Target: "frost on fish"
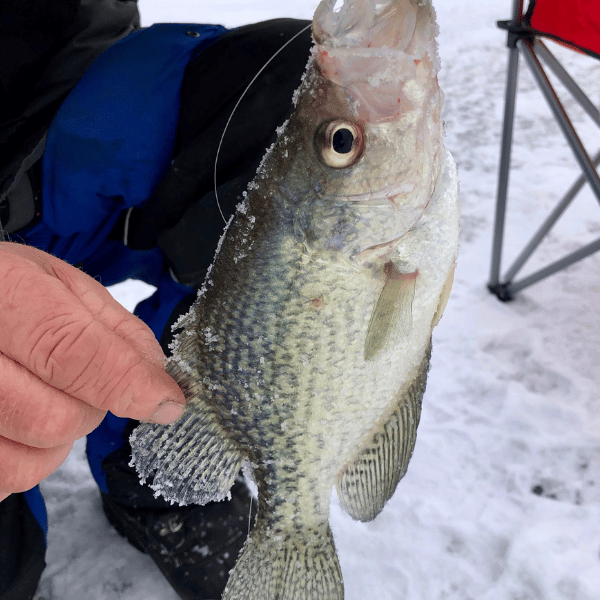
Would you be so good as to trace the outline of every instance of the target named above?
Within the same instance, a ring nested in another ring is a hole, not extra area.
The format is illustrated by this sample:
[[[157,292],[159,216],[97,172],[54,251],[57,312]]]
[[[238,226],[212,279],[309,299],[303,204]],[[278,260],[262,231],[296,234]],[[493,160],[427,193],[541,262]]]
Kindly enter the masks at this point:
[[[214,263],[191,311],[177,323],[184,329],[175,340],[168,369],[189,399],[185,415],[171,426],[143,424],[132,435],[133,459],[142,477],[151,479],[155,490],[172,501],[201,503],[225,498],[240,467],[250,468],[258,488],[259,504],[256,524],[230,577],[224,600],[342,600],[342,577],[328,521],[331,492],[336,485],[341,504],[354,519],[372,520],[382,509],[406,471],[414,446],[428,367],[432,329],[441,317],[450,289],[457,247],[459,210],[454,160],[443,146],[435,18],[428,0],[348,0],[339,8],[334,0],[325,0],[318,6],[313,23],[314,46],[302,84],[294,96],[294,113],[279,131],[276,144],[270,148],[221,240]]]

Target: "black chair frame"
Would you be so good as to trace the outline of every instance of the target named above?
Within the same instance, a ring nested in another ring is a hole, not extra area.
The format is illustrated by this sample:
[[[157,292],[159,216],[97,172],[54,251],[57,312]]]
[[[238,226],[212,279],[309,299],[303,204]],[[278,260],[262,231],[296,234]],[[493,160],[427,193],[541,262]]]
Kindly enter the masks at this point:
[[[490,277],[487,288],[502,301],[510,301],[517,292],[600,250],[600,239],[586,245],[528,276],[515,280],[517,274],[585,184],[588,183],[600,204],[600,178],[597,171],[600,160],[600,151],[593,157],[589,156],[578,135],[545,70],[551,71],[592,120],[600,127],[600,112],[550,51],[540,38],[540,33],[527,26],[523,12],[523,0],[514,0],[512,20],[498,22],[498,26],[508,32],[507,44],[509,49],[502,141],[497,193]],[[582,171],[581,175],[571,186],[503,276],[500,275],[509,180],[510,160],[513,135],[519,59],[521,55],[531,71]]]

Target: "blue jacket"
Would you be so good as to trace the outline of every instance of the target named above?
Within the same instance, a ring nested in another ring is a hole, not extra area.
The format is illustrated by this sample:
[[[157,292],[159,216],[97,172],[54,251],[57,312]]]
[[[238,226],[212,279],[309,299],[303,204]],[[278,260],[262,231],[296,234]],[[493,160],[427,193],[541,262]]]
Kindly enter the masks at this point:
[[[159,250],[133,251],[119,241],[108,239],[108,235],[123,210],[143,204],[170,164],[178,118],[180,88],[185,68],[191,58],[227,30],[215,25],[159,24],[132,33],[109,48],[90,67],[61,106],[49,130],[42,165],[42,220],[18,233],[22,240],[77,266],[107,286],[132,278],[140,279],[158,288],[156,295],[135,310],[159,337],[172,310],[182,297],[193,292],[191,288],[177,284],[169,275]]]
[[[110,47],[92,64],[61,106],[49,129],[42,165],[42,218],[13,237],[80,267],[88,274],[107,286],[132,278],[141,280],[156,287],[156,293],[136,306],[135,313],[146,322],[159,340],[175,307],[185,298],[195,293],[192,288],[179,284],[171,276],[159,248],[142,251],[130,249],[121,241],[108,238],[122,210],[143,204],[170,164],[178,120],[180,89],[185,69],[190,59],[227,30],[222,27],[209,25],[160,24],[130,34]],[[107,492],[105,475],[101,467],[102,459],[123,444],[122,431],[127,421],[109,414],[101,426],[88,437],[87,453],[92,473],[103,491]],[[43,509],[35,510],[43,521]]]

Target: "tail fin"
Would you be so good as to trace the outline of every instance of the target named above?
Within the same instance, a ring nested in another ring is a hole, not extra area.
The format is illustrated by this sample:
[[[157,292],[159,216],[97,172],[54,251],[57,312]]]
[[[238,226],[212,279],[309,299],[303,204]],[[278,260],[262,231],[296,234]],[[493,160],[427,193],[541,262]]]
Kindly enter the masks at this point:
[[[279,535],[270,533],[265,521],[258,521],[230,576],[222,600],[343,600],[344,596],[342,576],[331,531],[328,525],[324,535],[314,533],[309,537]]]

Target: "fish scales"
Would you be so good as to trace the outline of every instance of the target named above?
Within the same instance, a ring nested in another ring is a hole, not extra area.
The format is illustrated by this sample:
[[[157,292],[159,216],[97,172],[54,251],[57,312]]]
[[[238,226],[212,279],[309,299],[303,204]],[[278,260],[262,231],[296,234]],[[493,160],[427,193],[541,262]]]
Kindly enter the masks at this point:
[[[189,314],[182,318],[168,368],[189,399],[184,417],[170,426],[143,424],[132,435],[133,459],[142,477],[153,477],[153,488],[170,500],[201,503],[224,498],[243,464],[248,464],[258,487],[259,505],[255,526],[232,572],[223,599],[228,600],[342,600],[344,587],[328,519],[332,487],[337,486],[341,506],[355,519],[367,521],[379,514],[405,472],[413,450],[429,362],[432,330],[439,320],[450,292],[458,239],[459,208],[455,164],[442,144],[441,93],[437,84],[436,26],[432,6],[424,0],[349,0],[334,10],[335,0],[322,0],[312,21],[315,44],[292,116],[267,154],[223,238],[204,286]]]
[[[361,272],[349,274],[327,264],[302,265],[295,259],[299,254],[298,242],[288,245],[289,258],[275,255],[271,238],[268,243],[249,252],[248,265],[252,260],[254,265],[248,276],[213,288],[218,299],[207,293],[205,304],[213,310],[203,315],[201,334],[207,327],[219,340],[198,347],[197,362],[203,365],[204,381],[217,401],[232,438],[245,446],[249,442],[268,456],[251,457],[251,461],[274,460],[274,454],[288,466],[298,470],[305,464],[307,472],[313,472],[317,461],[329,481],[342,466],[338,459],[327,465],[332,457],[346,456],[373,426],[363,416],[361,425],[347,415],[362,412],[364,394],[378,394],[382,406],[388,403],[385,392],[386,363],[378,370],[359,359],[348,365],[347,355],[360,357],[373,300],[379,294],[380,282]],[[365,289],[370,284],[371,298],[363,291],[364,302],[356,302],[356,289]],[[320,290],[327,298],[319,297],[322,305],[315,307],[313,294]],[[326,489],[322,504],[329,505],[330,489]],[[294,441],[285,435],[287,431],[297,432]],[[280,269],[272,269],[273,261],[284,266]],[[317,398],[317,403],[304,402],[305,398]],[[328,435],[332,430],[342,432],[341,436]],[[300,453],[297,448],[309,448],[308,452]],[[273,277],[278,281],[274,287],[271,281]],[[315,452],[311,451],[315,439]]]

